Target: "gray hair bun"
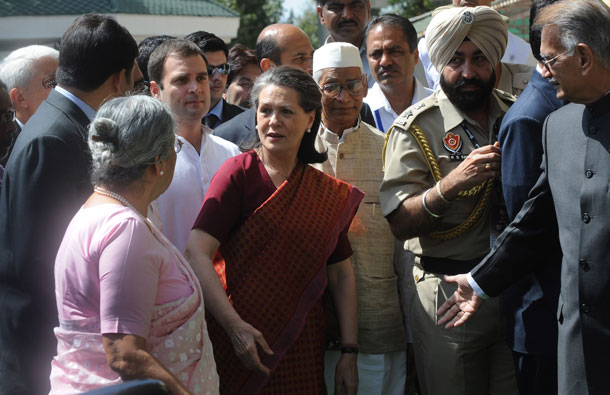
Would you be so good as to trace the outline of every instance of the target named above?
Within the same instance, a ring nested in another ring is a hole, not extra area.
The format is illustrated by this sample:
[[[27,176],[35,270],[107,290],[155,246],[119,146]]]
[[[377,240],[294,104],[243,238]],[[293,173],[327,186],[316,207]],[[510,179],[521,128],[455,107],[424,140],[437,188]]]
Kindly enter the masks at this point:
[[[94,119],[90,126],[90,138],[93,142],[113,145],[112,151],[115,151],[118,147],[118,135],[119,129],[117,123],[111,119],[102,117]]]

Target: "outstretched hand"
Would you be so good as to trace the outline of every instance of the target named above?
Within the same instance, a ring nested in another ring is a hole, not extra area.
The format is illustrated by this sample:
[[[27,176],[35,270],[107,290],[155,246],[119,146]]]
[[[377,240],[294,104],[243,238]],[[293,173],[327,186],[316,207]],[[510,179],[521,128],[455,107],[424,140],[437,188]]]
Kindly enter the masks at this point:
[[[238,357],[247,368],[252,371],[257,371],[266,375],[270,375],[270,369],[263,364],[260,359],[258,353],[257,345],[268,355],[274,354],[264,338],[262,333],[246,322],[242,321],[238,324],[232,327],[229,336],[235,351]]]
[[[438,309],[436,315],[441,317],[436,325],[440,326],[445,325],[445,328],[448,329],[462,325],[477,311],[484,300],[476,294],[468,282],[466,274],[451,276],[444,276],[446,282],[456,284],[458,287],[451,297]]]

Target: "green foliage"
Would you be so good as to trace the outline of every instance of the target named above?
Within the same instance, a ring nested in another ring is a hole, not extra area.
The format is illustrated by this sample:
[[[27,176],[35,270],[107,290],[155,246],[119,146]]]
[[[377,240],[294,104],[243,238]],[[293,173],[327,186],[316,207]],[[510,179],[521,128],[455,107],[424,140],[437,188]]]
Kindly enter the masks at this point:
[[[320,38],[319,33],[319,21],[316,9],[316,0],[307,0],[308,5],[303,13],[295,18],[293,17],[293,22],[287,22],[292,23],[301,28],[308,36],[312,44],[313,48],[319,48],[322,43],[323,39]]]
[[[409,18],[417,16],[423,14],[436,8],[441,5],[452,3],[450,0],[445,1],[431,0],[389,0],[389,4],[394,7],[394,12],[404,17]]]
[[[241,43],[250,48],[255,48],[256,40],[263,28],[271,24],[277,23],[280,19],[283,11],[282,0],[215,0],[220,3],[238,12],[240,16],[240,25],[236,36],[229,45],[237,43]]]

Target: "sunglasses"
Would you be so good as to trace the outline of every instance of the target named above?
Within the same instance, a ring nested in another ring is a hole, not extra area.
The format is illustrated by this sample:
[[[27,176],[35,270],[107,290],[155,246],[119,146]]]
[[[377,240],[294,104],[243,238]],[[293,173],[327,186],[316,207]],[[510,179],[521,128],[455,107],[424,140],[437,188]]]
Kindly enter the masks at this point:
[[[213,75],[215,71],[219,73],[221,75],[228,75],[230,71],[230,65],[226,63],[216,66],[208,66],[207,71],[209,76]]]
[[[362,95],[364,91],[364,84],[362,78],[361,79],[348,81],[345,85],[338,83],[330,83],[324,84],[321,88],[324,95],[330,98],[335,98],[339,96],[342,90],[347,91],[351,96],[356,97]]]

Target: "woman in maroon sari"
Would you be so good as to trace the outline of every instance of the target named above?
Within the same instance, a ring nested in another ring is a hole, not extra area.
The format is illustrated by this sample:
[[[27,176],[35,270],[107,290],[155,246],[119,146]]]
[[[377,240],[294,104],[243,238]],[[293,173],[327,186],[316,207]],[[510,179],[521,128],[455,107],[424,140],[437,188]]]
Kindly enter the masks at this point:
[[[360,190],[313,169],[308,163],[323,162],[327,155],[314,149],[315,134],[319,126],[321,105],[319,88],[307,73],[293,68],[275,67],[257,79],[252,91],[252,102],[257,110],[257,138],[253,150],[228,160],[214,176],[188,243],[187,256],[201,282],[208,310],[209,329],[223,394],[291,393],[325,394],[324,375],[325,322],[322,296],[327,284],[338,309],[344,352],[336,368],[336,392],[344,389],[350,394],[357,392],[357,314],[354,273],[348,258],[352,253],[347,236],[347,231],[363,194]]]

